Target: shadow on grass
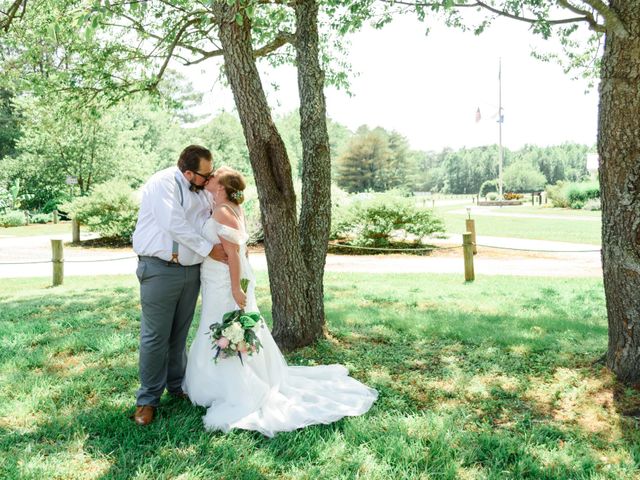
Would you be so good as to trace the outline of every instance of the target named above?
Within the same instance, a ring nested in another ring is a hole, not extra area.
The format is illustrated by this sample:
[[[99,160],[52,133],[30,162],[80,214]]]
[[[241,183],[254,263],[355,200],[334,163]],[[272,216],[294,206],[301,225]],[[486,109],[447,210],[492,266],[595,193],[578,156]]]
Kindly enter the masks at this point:
[[[138,309],[136,288],[91,289],[54,296],[29,295],[1,299],[0,328],[2,385],[0,392],[0,469],[3,478],[175,478],[311,478],[318,479],[385,478],[634,478],[640,440],[631,419],[622,419],[615,409],[638,402],[638,392],[621,386],[590,363],[600,355],[606,343],[606,330],[598,311],[591,311],[588,298],[575,307],[577,294],[565,295],[550,290],[535,292],[497,311],[483,310],[479,302],[459,304],[456,296],[439,301],[435,295],[411,298],[401,292],[362,291],[357,294],[343,285],[333,289],[326,306],[331,337],[287,356],[290,363],[300,365],[346,363],[354,376],[380,391],[380,398],[367,415],[286,433],[269,440],[254,432],[235,431],[225,435],[203,431],[201,417],[205,410],[164,396],[156,423],[140,428],[130,420],[137,383]],[[615,401],[606,404],[609,393]]]

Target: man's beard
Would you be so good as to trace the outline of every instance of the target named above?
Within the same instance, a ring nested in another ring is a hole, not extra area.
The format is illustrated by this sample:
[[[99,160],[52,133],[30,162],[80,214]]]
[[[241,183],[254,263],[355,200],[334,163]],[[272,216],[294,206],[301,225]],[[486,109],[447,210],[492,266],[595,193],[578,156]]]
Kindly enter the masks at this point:
[[[190,185],[189,190],[192,192],[198,193],[203,190],[205,189],[204,185],[197,185],[192,182],[190,182]]]

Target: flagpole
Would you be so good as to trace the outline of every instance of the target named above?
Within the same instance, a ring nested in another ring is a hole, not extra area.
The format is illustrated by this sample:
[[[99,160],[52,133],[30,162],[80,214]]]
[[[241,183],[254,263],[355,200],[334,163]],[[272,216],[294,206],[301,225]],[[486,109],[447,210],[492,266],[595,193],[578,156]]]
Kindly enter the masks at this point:
[[[502,196],[503,194],[503,158],[502,135],[502,127],[503,119],[501,97],[502,99],[501,90],[501,58],[499,58],[499,109],[498,113],[499,133],[499,195]]]

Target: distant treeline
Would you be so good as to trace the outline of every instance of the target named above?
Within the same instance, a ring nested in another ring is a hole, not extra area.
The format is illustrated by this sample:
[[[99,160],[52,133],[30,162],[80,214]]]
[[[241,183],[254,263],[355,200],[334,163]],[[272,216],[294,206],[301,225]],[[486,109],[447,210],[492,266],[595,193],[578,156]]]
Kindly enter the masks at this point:
[[[78,178],[73,195],[86,195],[96,186],[110,180],[122,180],[136,189],[154,172],[176,162],[179,153],[186,144],[201,143],[213,151],[215,165],[228,164],[245,173],[251,183],[251,167],[241,125],[235,115],[222,113],[196,127],[185,126],[193,120],[185,109],[141,95],[104,110],[79,111],[72,109],[63,101],[42,102],[28,96],[20,98],[0,89],[0,208],[19,208],[37,211],[49,211],[69,199],[71,191],[65,181],[68,175]],[[334,183],[347,192],[380,191],[395,189],[449,193],[478,193],[482,183],[498,177],[498,151],[496,146],[434,152],[412,151],[406,137],[397,132],[363,126],[353,132],[343,125],[328,119]],[[529,146],[517,151],[505,150],[505,183],[511,169],[518,178],[514,185],[535,184],[537,188],[562,180],[579,180],[586,176],[586,155],[590,148],[584,145],[565,144],[552,147]],[[289,152],[294,178],[301,175],[302,157],[299,114],[294,112],[274,118]]]
[[[350,192],[370,191],[382,191],[394,188],[457,194],[477,194],[483,183],[498,178],[499,147],[495,145],[455,150],[445,149],[440,152],[427,152],[411,150],[406,138],[396,132],[388,132],[380,128],[371,130],[362,126],[349,140],[344,149],[335,160],[334,178],[338,186]],[[585,145],[565,143],[561,145],[544,147],[528,145],[519,150],[504,149],[504,175],[505,187],[513,191],[524,191],[541,189],[547,184],[554,184],[560,181],[578,181],[588,176],[586,165],[587,154],[593,148]]]

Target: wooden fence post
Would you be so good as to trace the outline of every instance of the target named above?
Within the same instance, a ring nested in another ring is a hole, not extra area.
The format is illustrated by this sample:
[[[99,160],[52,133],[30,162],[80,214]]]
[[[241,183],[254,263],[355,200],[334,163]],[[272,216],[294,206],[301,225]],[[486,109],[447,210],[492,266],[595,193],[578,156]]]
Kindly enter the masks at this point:
[[[63,245],[62,240],[57,240],[51,239],[52,251],[53,275],[53,286],[63,285],[64,273],[64,266],[63,249]]]
[[[72,243],[76,244],[80,242],[80,226],[79,222],[75,219],[72,219]]]
[[[475,221],[474,219],[467,219],[465,220],[466,226],[466,231],[471,234],[472,243],[473,247],[473,255],[477,254],[476,236]]]
[[[59,222],[59,215],[57,209],[55,210],[53,210],[53,222],[54,224],[58,224]]]
[[[463,252],[464,256],[465,276],[465,282],[475,281],[474,267],[473,260],[473,251],[472,234],[468,232],[463,234]]]

